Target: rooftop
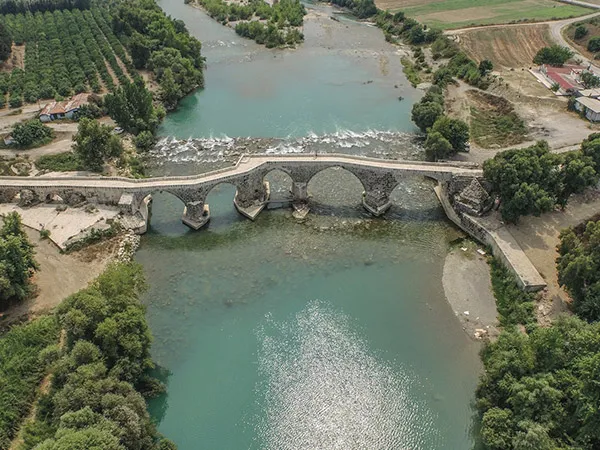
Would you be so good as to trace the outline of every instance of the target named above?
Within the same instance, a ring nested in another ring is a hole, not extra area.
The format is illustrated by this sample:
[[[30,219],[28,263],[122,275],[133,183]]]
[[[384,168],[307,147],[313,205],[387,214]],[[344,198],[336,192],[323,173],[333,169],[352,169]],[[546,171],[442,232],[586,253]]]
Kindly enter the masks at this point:
[[[45,105],[39,115],[65,114],[70,111],[77,109],[83,104],[87,103],[87,94],[81,93],[72,97],[71,99],[60,102],[53,101]]]
[[[576,101],[584,106],[588,109],[595,113],[600,113],[600,100],[594,99],[595,98],[584,97],[580,97],[576,99]]]

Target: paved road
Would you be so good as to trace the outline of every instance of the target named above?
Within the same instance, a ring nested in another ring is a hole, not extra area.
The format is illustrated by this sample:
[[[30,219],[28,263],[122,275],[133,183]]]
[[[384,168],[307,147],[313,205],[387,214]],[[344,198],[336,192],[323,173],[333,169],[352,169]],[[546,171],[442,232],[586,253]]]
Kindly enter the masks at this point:
[[[202,174],[190,176],[168,177],[141,179],[132,179],[117,177],[0,177],[0,188],[12,187],[17,189],[43,187],[113,189],[119,189],[132,192],[138,191],[193,187],[231,177],[248,173],[265,165],[270,165],[285,164],[292,165],[296,163],[303,165],[307,164],[348,166],[397,170],[417,175],[432,176],[439,174],[475,176],[482,176],[482,170],[475,167],[475,165],[458,162],[438,163],[376,159],[338,154],[331,154],[315,156],[308,154],[303,155],[255,155],[242,157],[235,166]]]

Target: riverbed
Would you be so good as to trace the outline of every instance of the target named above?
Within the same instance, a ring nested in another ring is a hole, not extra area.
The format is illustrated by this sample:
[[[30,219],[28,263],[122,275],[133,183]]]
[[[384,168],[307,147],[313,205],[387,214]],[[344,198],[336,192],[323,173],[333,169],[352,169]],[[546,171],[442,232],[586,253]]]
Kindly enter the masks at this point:
[[[361,208],[361,183],[345,170],[328,169],[315,176],[309,185],[311,212],[305,222],[294,221],[289,210],[266,210],[253,223],[240,217],[232,206],[234,187],[219,184],[208,196],[212,218],[208,227],[196,233],[180,223],[183,204],[167,194],[155,195],[150,230],[144,237],[136,258],[143,264],[151,286],[145,300],[154,337],[153,356],[161,366],[168,393],[149,405],[161,431],[182,449],[465,449],[473,446],[473,397],[479,371],[478,344],[467,336],[445,298],[442,283],[443,260],[460,233],[448,223],[427,180],[409,178],[393,192],[393,207],[383,218],[373,219]],[[385,42],[379,29],[346,19],[331,21],[332,8],[320,4],[305,26],[305,43],[296,50],[268,50],[239,37],[201,12],[176,0],[158,2],[168,14],[184,20],[190,31],[203,41],[203,52],[207,59],[206,89],[185,99],[178,111],[168,116],[160,131],[165,138],[152,154],[155,174],[193,173],[228,164],[253,144],[243,139],[260,137],[260,152],[331,151],[417,159],[422,158],[409,110],[422,93],[411,88],[402,74],[398,50]],[[279,172],[268,176],[273,192],[287,192],[290,180]]]

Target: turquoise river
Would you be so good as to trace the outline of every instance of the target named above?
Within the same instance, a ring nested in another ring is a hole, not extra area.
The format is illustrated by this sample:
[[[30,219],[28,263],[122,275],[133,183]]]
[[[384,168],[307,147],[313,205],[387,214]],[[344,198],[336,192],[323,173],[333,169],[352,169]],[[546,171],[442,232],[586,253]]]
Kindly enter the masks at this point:
[[[309,186],[311,213],[305,223],[296,222],[287,209],[264,211],[254,223],[239,217],[232,206],[233,186],[219,185],[208,196],[212,217],[208,228],[193,233],[180,223],[183,204],[166,194],[154,195],[151,229],[144,237],[136,258],[145,268],[150,286],[145,301],[154,338],[153,353],[167,386],[167,393],[149,404],[160,430],[182,450],[293,449],[356,449],[457,450],[473,448],[474,413],[472,405],[480,365],[478,357],[479,345],[467,336],[446,300],[441,282],[444,259],[453,241],[462,235],[447,222],[428,181],[409,178],[393,192],[394,205],[384,218],[372,219],[360,207],[361,186],[351,173],[330,168],[314,177]],[[160,131],[164,138],[152,153],[155,174],[198,172],[231,163],[242,152],[342,151],[390,157],[420,157],[409,109],[421,94],[406,82],[397,49],[385,42],[379,29],[339,16],[339,22],[330,18],[334,11],[324,4],[308,4],[304,44],[295,50],[268,50],[244,39],[181,0],[160,0],[167,14],[184,20],[189,30],[203,42],[203,52],[207,59],[206,89],[185,99],[179,109],[167,117]],[[286,192],[290,182],[282,173],[269,174],[272,192]]]

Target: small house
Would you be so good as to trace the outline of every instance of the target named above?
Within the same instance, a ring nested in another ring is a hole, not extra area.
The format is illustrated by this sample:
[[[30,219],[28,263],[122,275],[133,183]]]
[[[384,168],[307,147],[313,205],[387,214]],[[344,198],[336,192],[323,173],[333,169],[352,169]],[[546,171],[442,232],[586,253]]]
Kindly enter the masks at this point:
[[[42,110],[39,115],[40,121],[45,122],[62,119],[73,119],[75,114],[83,104],[87,104],[87,94],[81,93],[74,96],[69,100],[58,102],[54,101],[47,104]]]
[[[594,98],[586,97],[578,97],[575,101],[575,107],[577,111],[584,113],[585,117],[592,122],[600,122],[600,100]]]

